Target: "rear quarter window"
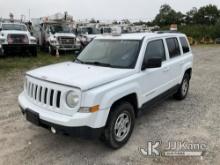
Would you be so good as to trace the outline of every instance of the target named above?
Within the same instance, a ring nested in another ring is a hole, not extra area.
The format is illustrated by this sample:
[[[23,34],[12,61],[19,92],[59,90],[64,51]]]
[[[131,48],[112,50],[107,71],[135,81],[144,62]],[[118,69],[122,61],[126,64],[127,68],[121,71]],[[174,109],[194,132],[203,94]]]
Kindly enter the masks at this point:
[[[190,48],[186,38],[184,37],[180,37],[180,40],[182,48],[184,54],[190,52]]]

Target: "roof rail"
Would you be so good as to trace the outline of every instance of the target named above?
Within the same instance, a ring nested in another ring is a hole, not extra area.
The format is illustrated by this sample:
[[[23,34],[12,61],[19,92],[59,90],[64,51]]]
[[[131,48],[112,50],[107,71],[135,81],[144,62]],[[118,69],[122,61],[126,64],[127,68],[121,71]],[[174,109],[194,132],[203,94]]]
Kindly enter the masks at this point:
[[[169,30],[165,30],[163,31],[156,31],[157,34],[170,33],[181,33],[181,32]]]

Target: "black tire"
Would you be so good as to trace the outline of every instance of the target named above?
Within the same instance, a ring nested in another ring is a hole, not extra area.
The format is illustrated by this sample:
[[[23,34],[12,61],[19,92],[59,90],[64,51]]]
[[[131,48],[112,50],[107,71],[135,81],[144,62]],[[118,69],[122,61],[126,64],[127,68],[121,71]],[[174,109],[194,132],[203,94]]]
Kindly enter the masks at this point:
[[[4,56],[4,52],[3,49],[0,49],[0,56]]]
[[[57,55],[56,54],[56,50],[51,46],[49,46],[48,49],[49,54],[53,56]]]
[[[174,98],[178,100],[182,100],[185,99],[188,93],[189,88],[190,84],[189,81],[190,83],[190,77],[188,73],[185,73],[185,74],[182,81],[180,86],[176,94],[174,94]]]
[[[37,47],[34,47],[30,49],[31,56],[36,57],[37,57]]]
[[[109,117],[108,120],[106,127],[104,131],[104,137],[106,144],[110,147],[114,149],[117,149],[121,147],[126,144],[130,137],[134,127],[135,121],[134,109],[132,105],[130,103],[126,102],[122,102],[117,105],[113,107],[110,111]],[[119,136],[115,135],[118,133],[120,133],[120,135]],[[125,122],[126,120],[127,119],[130,121],[126,122]],[[116,126],[116,123],[118,123],[118,126]],[[121,136],[121,139],[119,139],[119,137],[120,136]],[[123,122],[127,124],[122,124]],[[118,132],[117,130],[116,128],[118,128]],[[125,133],[122,132],[126,131],[125,132]]]

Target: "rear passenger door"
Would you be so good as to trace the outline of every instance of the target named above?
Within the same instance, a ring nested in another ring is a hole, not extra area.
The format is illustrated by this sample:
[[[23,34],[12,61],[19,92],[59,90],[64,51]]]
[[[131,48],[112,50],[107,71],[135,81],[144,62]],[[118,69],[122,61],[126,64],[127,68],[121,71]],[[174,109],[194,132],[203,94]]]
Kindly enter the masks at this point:
[[[169,57],[168,64],[170,72],[169,73],[170,80],[169,81],[169,85],[168,85],[170,88],[173,87],[179,83],[179,77],[181,74],[181,70],[182,66],[184,63],[181,57],[182,51],[181,53],[180,45],[179,41],[177,37],[174,37],[170,38],[166,38],[167,52],[168,50]]]

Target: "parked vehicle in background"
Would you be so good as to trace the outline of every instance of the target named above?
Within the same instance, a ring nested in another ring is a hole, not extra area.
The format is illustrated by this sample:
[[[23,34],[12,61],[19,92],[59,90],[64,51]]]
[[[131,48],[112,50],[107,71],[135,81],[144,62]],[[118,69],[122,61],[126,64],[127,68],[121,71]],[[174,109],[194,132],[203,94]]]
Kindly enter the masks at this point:
[[[33,56],[37,56],[37,42],[35,37],[31,36],[30,32],[28,31],[27,27],[24,23],[8,22],[4,22],[0,23],[0,54],[3,55],[7,54],[8,53],[17,52],[21,53],[25,52],[29,53]]]
[[[101,24],[97,23],[99,24],[89,24],[86,26],[79,26],[77,29],[77,38],[81,44],[81,49],[84,49],[91,41],[97,37],[102,35],[106,35],[111,34],[112,30],[112,27],[109,25]]]
[[[47,17],[45,17],[37,19],[32,19],[33,26],[34,30],[33,32],[36,37],[38,41],[39,46],[44,50],[48,51],[51,55],[55,55],[56,54],[60,52],[58,51],[70,51],[79,50],[81,46],[79,41],[77,43],[76,36],[73,31],[74,23],[72,17],[67,15],[67,13],[63,14],[57,13],[57,14]]]
[[[95,38],[81,53],[74,62],[67,62],[53,65],[37,69],[27,72],[25,79],[24,90],[18,98],[21,109],[27,120],[35,124],[49,129],[54,133],[58,132],[83,136],[96,137],[100,137],[107,142],[109,146],[115,149],[122,147],[129,139],[132,133],[135,122],[135,118],[139,116],[143,110],[149,108],[149,106],[170,96],[174,96],[176,99],[181,100],[187,96],[192,73],[193,57],[190,46],[185,35],[178,33],[150,33],[128,34],[120,35],[115,27],[113,35],[103,35]]]
[[[97,37],[103,35],[101,34],[81,34],[77,36],[77,40],[81,43],[81,49],[79,50],[82,50],[91,42]]]
[[[216,38],[215,42],[216,44],[220,44],[220,38]]]

